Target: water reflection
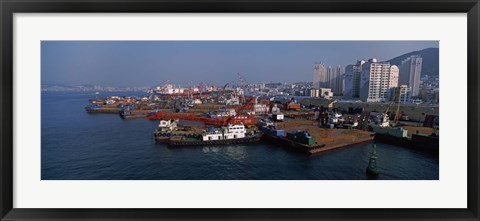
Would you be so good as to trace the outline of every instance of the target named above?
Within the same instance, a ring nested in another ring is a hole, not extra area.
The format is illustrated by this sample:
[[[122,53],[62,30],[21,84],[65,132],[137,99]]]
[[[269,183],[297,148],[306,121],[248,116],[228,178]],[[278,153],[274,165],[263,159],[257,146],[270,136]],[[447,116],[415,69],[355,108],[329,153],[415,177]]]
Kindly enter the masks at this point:
[[[202,148],[202,152],[206,154],[214,153],[217,154],[221,154],[228,157],[229,158],[237,160],[241,160],[245,159],[248,155],[247,154],[247,146],[243,145],[232,145],[230,146],[205,146]]]

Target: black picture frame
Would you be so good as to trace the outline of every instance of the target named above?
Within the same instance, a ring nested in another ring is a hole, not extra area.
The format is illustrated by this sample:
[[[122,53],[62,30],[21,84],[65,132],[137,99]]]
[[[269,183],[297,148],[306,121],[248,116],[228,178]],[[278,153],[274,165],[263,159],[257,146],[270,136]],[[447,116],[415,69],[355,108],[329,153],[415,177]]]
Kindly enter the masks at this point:
[[[480,5],[478,0],[362,0],[258,0],[254,1],[226,0],[120,0],[87,0],[83,1],[53,0],[0,0],[1,21],[0,62],[1,71],[0,80],[1,84],[0,155],[0,220],[135,220],[145,219],[168,220],[275,220],[388,220],[479,220],[479,161],[478,141],[479,79],[479,24]],[[14,13],[117,13],[122,12],[151,13],[155,12],[166,13],[178,12],[213,13],[221,12],[236,13],[287,13],[291,12],[302,13],[436,13],[468,13],[468,27],[468,140],[468,209],[462,209],[17,209],[12,207],[13,199],[13,124],[13,17]]]

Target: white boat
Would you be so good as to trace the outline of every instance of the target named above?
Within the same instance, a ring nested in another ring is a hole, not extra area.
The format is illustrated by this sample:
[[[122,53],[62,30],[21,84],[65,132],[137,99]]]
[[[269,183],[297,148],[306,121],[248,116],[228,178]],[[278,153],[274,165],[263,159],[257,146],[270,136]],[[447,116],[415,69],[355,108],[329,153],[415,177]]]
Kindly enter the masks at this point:
[[[224,140],[233,139],[244,138],[247,132],[247,131],[244,125],[234,125],[230,124],[225,127],[217,128],[215,128],[211,127],[206,133],[202,134],[202,139],[203,141],[212,140]]]
[[[259,141],[262,134],[260,131],[247,129],[244,125],[234,125],[230,124],[220,128],[211,127],[206,131],[198,138],[194,137],[189,138],[187,137],[175,136],[168,140],[168,144],[171,146],[188,146],[211,145],[218,145],[235,144],[255,142]]]

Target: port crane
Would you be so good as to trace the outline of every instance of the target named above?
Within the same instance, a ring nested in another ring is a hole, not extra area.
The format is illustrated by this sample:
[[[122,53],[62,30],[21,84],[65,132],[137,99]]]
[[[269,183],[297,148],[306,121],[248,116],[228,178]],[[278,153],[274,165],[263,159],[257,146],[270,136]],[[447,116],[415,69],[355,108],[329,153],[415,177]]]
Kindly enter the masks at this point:
[[[226,100],[225,92],[226,88],[229,84],[230,83],[226,83],[222,88],[222,89],[218,91],[217,96],[217,102],[219,102],[221,98],[224,98]]]
[[[396,93],[395,101],[394,102],[390,102],[385,111],[383,116],[384,116],[385,120],[384,118],[385,123],[387,122],[393,126],[395,126],[397,125],[401,115],[400,112],[400,95],[399,93],[400,92]],[[388,118],[389,119],[390,118],[389,113],[390,108],[394,105],[395,104],[397,105],[395,113],[393,118],[393,122],[389,122]]]
[[[240,94],[239,93],[239,97],[241,101],[241,102],[245,102],[245,96],[244,98],[246,86],[245,81],[243,77],[240,73],[237,73],[239,84],[240,89],[244,91]]]
[[[214,125],[221,126],[229,124],[233,124],[254,125],[255,121],[252,115],[244,114],[245,110],[252,110],[256,99],[252,97],[247,103],[241,106],[236,109],[236,116],[231,116],[220,118],[211,118],[197,115],[193,114],[173,113],[159,112],[154,113],[147,116],[147,119],[152,120],[158,120],[177,119],[187,121],[201,122],[207,125]]]

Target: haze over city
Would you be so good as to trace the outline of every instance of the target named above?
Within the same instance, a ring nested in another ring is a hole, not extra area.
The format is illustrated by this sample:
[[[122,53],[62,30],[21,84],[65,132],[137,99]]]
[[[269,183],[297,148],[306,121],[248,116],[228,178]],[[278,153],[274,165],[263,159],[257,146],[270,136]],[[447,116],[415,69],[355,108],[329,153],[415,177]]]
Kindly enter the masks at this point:
[[[431,47],[439,48],[439,41],[43,41],[41,53],[42,84],[88,84],[118,86],[152,86],[168,81],[172,83],[185,85],[201,82],[206,82],[219,85],[237,80],[237,73],[241,73],[247,83],[264,82],[295,82],[312,80],[312,67],[315,62],[322,62],[328,65],[344,67],[355,62],[360,59],[368,59],[373,57],[380,61],[385,61],[406,53]]]

